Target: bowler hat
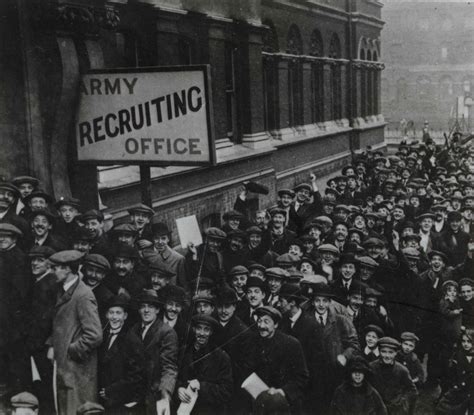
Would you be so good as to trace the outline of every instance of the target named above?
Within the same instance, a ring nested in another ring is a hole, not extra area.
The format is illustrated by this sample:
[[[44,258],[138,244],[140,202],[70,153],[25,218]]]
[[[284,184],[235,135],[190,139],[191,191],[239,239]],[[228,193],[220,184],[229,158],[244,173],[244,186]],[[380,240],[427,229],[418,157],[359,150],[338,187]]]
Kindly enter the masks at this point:
[[[123,223],[113,227],[112,232],[117,235],[119,234],[134,235],[138,235],[138,230],[131,224],[127,223]]]
[[[219,290],[216,297],[215,301],[216,305],[220,305],[235,304],[239,301],[237,294],[234,290],[227,286],[225,286]]]
[[[75,241],[91,241],[94,239],[92,235],[83,227],[79,227],[73,232],[72,236],[72,240]]]
[[[226,212],[223,214],[223,220],[226,221],[233,219],[237,219],[241,220],[244,216],[242,213],[235,210],[231,210]]]
[[[166,223],[162,222],[155,222],[157,223],[152,223],[151,227],[152,231],[152,234],[155,236],[169,236],[170,232],[170,231]]]
[[[247,241],[247,234],[243,231],[239,229],[233,229],[227,233],[227,237],[229,240],[233,238],[239,238],[245,241],[246,239]]]
[[[258,317],[265,315],[266,315],[270,316],[275,323],[277,323],[281,320],[282,316],[280,312],[275,308],[267,305],[267,306],[258,307],[255,311],[255,315]]]
[[[173,301],[179,304],[184,305],[186,302],[186,296],[187,298],[186,292],[182,287],[175,285],[169,284],[159,290],[158,296],[164,303],[168,301]]]
[[[18,187],[19,186],[24,183],[26,183],[30,184],[35,187],[38,186],[39,182],[39,179],[36,178],[31,176],[23,175],[24,176],[19,176],[15,177],[11,180],[12,184],[13,184]]]
[[[17,394],[12,397],[11,396],[10,402],[12,407],[15,408],[37,408],[39,405],[38,399],[34,395],[30,393],[25,391]]]
[[[87,211],[83,214],[80,216],[80,220],[84,222],[84,221],[96,219],[97,220],[100,222],[103,222],[104,220],[104,216],[102,212],[98,210],[94,209]]]
[[[341,265],[349,263],[353,264],[357,264],[358,262],[353,253],[345,253],[343,254],[342,254],[339,260],[339,265]]]
[[[54,223],[58,217],[57,216],[57,215],[50,210],[46,208],[42,209],[40,209],[31,211],[28,215],[28,219],[31,223],[36,216],[43,216],[47,218],[47,219],[50,224],[54,224]]]
[[[250,277],[247,280],[246,287],[245,289],[247,290],[251,287],[256,287],[260,288],[265,293],[267,288],[265,283],[261,278],[255,277]]]
[[[447,221],[449,222],[456,221],[460,221],[462,220],[462,216],[460,212],[456,211],[449,211],[447,215]]]
[[[302,295],[302,291],[301,286],[297,283],[286,283],[282,285],[282,286],[279,293],[279,297],[281,298],[294,299],[298,301],[303,301],[307,299],[307,298]]]
[[[347,365],[347,370],[349,373],[356,372],[361,372],[366,373],[370,371],[370,370],[369,366],[366,360],[361,356],[356,356],[349,360],[349,361]]]
[[[31,193],[24,198],[24,202],[25,204],[32,200],[32,199],[36,197],[43,198],[46,202],[48,204],[52,204],[53,202],[53,198],[48,194],[42,190],[38,190],[40,189],[36,190]]]
[[[116,307],[121,307],[125,310],[127,310],[128,309],[130,305],[130,301],[128,297],[124,295],[120,294],[118,294],[110,299],[110,300],[107,304],[108,309],[109,308]]]
[[[317,283],[313,285],[313,297],[319,296],[320,297],[333,298],[334,296],[333,292],[331,288],[328,284],[322,283]]]
[[[136,248],[130,246],[126,244],[119,244],[116,248],[113,255],[116,259],[118,257],[122,258],[126,258],[134,260],[138,260],[139,258],[139,254]]]
[[[55,208],[59,210],[60,206],[69,206],[74,207],[79,210],[81,204],[80,200],[72,197],[68,198],[61,197],[61,198],[57,200],[54,204]]]

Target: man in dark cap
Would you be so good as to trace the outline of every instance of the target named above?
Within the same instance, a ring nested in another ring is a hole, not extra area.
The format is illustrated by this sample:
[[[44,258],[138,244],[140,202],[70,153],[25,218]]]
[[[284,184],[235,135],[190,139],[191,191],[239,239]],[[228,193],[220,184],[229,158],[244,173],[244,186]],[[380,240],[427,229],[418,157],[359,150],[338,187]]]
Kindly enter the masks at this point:
[[[296,186],[294,190],[296,196],[292,207],[290,210],[290,220],[296,223],[298,232],[300,233],[306,224],[320,212],[322,198],[318,188],[316,175],[312,172],[310,175],[310,183],[302,183]]]
[[[192,318],[191,325],[193,340],[185,352],[180,367],[177,384],[177,391],[178,403],[189,403],[193,399],[193,395],[197,394],[194,406],[192,410],[193,414],[200,415],[215,413],[225,413],[233,391],[232,368],[229,356],[219,348],[212,348],[210,340],[218,325],[217,321],[213,317],[205,315],[197,315]]]
[[[83,281],[93,292],[98,305],[99,315],[102,322],[105,322],[105,312],[109,303],[114,296],[113,292],[109,288],[104,282],[104,280],[110,271],[110,265],[107,259],[101,255],[97,254],[88,254],[83,258],[81,271],[83,275]]]
[[[357,333],[353,324],[346,316],[337,313],[334,309],[330,307],[333,296],[332,289],[326,284],[320,283],[313,286],[313,295],[312,308],[308,309],[308,313],[314,318],[317,324],[317,330],[314,334],[322,343],[317,352],[312,354],[311,358],[308,362],[310,377],[309,392],[307,402],[307,409],[317,413],[325,413],[329,406],[332,395],[335,389],[342,381],[345,367],[347,362],[359,349],[359,343]]]
[[[127,321],[130,302],[126,297],[119,295],[110,299],[107,305],[106,318],[107,323],[103,333],[103,342],[99,350],[98,368],[99,390],[99,395],[106,409],[106,413],[112,415],[124,415],[128,414],[125,404],[137,401],[141,383],[143,379],[143,357],[127,338],[128,329]]]
[[[84,224],[84,228],[88,231],[92,241],[92,248],[90,252],[102,255],[110,260],[113,254],[113,250],[111,242],[108,236],[105,232],[104,225],[104,215],[99,211],[94,209],[88,211],[81,215],[79,220]]]
[[[18,247],[17,242],[23,235],[19,228],[9,223],[0,223],[0,356],[0,384],[7,385],[7,389],[17,392],[29,384],[29,359],[24,346],[25,325],[30,298],[29,296],[32,283],[28,267],[27,258],[23,251]]]
[[[30,213],[28,217],[32,230],[31,237],[26,239],[26,245],[27,249],[31,249],[34,246],[48,246],[57,251],[65,250],[67,246],[66,242],[59,238],[53,231],[57,217],[54,213],[46,209],[35,210]]]
[[[152,263],[159,266],[163,269],[171,272],[173,276],[170,282],[171,284],[180,286],[187,290],[188,286],[188,279],[185,264],[185,258],[169,246],[171,233],[167,225],[162,222],[154,223],[152,225],[153,248],[143,250],[143,257],[145,262]]]
[[[55,231],[58,236],[62,239],[66,241],[71,242],[72,234],[77,231],[78,225],[76,219],[80,214],[80,200],[73,198],[65,198],[61,197],[54,205],[56,209],[59,213],[59,218],[55,225]]]
[[[271,221],[267,230],[264,232],[263,237],[264,242],[274,252],[281,255],[289,251],[289,243],[297,236],[294,232],[286,228],[285,224],[286,222],[286,211],[277,207],[270,210]]]
[[[58,287],[55,276],[52,272],[48,258],[56,252],[51,247],[45,246],[36,246],[31,249],[28,255],[30,259],[33,285],[31,295],[31,304],[29,310],[27,321],[27,334],[25,342],[29,355],[33,358],[40,377],[40,382],[34,385],[34,390],[41,402],[42,411],[46,413],[50,413],[54,412],[53,390],[53,366],[51,361],[47,359],[48,346],[46,344],[46,340],[51,336],[54,311],[57,297]]]
[[[21,231],[25,236],[29,230],[28,222],[21,216],[16,213],[15,207],[16,203],[20,196],[20,193],[17,187],[12,184],[8,182],[4,182],[0,181],[0,223],[3,222],[11,223],[21,230]]]
[[[227,242],[224,246],[222,253],[224,261],[224,268],[227,273],[235,266],[245,264],[249,261],[249,250],[247,246],[247,235],[243,230],[238,229],[227,232]]]
[[[180,349],[184,346],[188,332],[188,322],[186,321],[189,315],[189,310],[187,307],[187,295],[185,291],[182,287],[174,285],[167,285],[159,291],[158,295],[163,304],[159,317],[165,323],[174,329],[178,337],[178,342]]]
[[[12,179],[11,183],[19,189],[20,197],[17,202],[16,209],[16,214],[23,215],[27,212],[24,212],[25,205],[22,200],[25,198],[37,189],[39,184],[39,180],[33,176],[18,176]]]
[[[53,202],[53,198],[43,190],[37,189],[22,199],[25,205],[25,210],[24,210],[26,217],[30,213],[36,210],[42,210],[47,209],[51,207]]]
[[[122,244],[128,245],[134,247],[135,247],[135,243],[137,239],[138,235],[138,231],[136,229],[132,224],[128,223],[124,223],[113,227],[110,232],[113,240],[113,245]]]
[[[257,309],[257,331],[254,345],[255,351],[254,372],[271,388],[263,393],[265,397],[271,399],[271,395],[277,395],[285,406],[289,405],[293,413],[299,413],[302,409],[304,394],[308,380],[308,372],[302,347],[298,340],[277,329],[282,317],[280,312],[271,306],[264,306]],[[264,399],[260,395],[257,399]]]
[[[152,233],[150,223],[152,218],[154,214],[154,209],[148,206],[143,204],[139,204],[130,208],[128,212],[130,216],[130,222],[135,228],[138,234],[137,236],[139,240],[143,240],[152,241]]]
[[[49,259],[59,287],[58,299],[56,303],[51,338],[46,342],[50,346],[48,357],[57,363],[57,390],[58,412],[62,414],[74,414],[79,406],[87,401],[95,401],[97,396],[97,350],[102,341],[102,330],[96,300],[92,291],[79,277],[78,270],[83,254],[72,249],[55,253]]]
[[[255,277],[251,277],[247,279],[246,289],[245,287],[246,295],[246,300],[238,310],[237,309],[239,318],[243,321],[245,325],[255,328],[255,324],[257,317],[255,313],[258,308],[264,306],[264,301],[267,294],[267,286],[265,282],[259,278]]]
[[[468,249],[468,244],[470,239],[470,235],[461,229],[461,225],[462,215],[458,212],[452,211],[448,213],[447,219],[448,227],[446,231],[439,235],[434,244],[434,248],[445,253],[448,257],[449,265],[455,266],[461,264],[465,259]]]
[[[111,272],[104,282],[114,294],[122,294],[132,298],[139,294],[149,283],[146,277],[143,273],[137,271],[137,265],[139,261],[139,256],[138,252],[135,248],[124,245],[120,245],[115,250],[112,259],[112,270]]]
[[[222,230],[215,227],[210,227],[205,232],[205,243],[196,248],[192,243],[188,247],[188,253],[186,256],[187,272],[191,280],[202,275],[213,280],[215,285],[223,284],[225,277],[224,262],[222,254],[222,246],[228,235]]]
[[[178,369],[177,365],[178,341],[176,332],[168,325],[158,318],[161,302],[154,290],[144,290],[135,299],[140,317],[140,321],[129,330],[129,340],[134,348],[143,355],[143,368],[144,380],[139,403],[144,405],[144,411],[140,412],[149,415],[169,415],[171,398],[175,388]]]
[[[91,251],[92,247],[92,238],[90,234],[87,230],[82,227],[80,227],[74,231],[71,236],[71,240],[70,245],[73,249],[81,252],[85,255]]]

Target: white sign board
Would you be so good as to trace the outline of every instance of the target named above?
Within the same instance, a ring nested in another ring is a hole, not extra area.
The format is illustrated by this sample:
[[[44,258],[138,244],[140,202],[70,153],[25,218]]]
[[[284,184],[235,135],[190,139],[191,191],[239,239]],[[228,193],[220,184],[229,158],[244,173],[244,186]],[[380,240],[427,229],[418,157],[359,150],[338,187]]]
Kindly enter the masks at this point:
[[[204,165],[214,163],[214,149],[212,135],[209,70],[207,65],[194,66],[100,70],[89,72],[83,76],[80,85],[80,98],[75,127],[77,157],[78,161],[99,164],[145,164],[158,166],[177,165]]]
[[[189,216],[176,219],[177,229],[182,248],[187,248],[188,244],[191,243],[195,246],[201,245],[203,241],[202,237],[197,220],[195,215],[191,215],[193,216]]]

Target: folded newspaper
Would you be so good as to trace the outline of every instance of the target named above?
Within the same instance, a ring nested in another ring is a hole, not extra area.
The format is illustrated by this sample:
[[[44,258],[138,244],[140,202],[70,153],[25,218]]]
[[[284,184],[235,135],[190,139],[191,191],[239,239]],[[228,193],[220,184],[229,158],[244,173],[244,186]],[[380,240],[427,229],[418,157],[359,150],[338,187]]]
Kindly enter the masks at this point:
[[[245,390],[255,399],[263,392],[268,390],[269,388],[258,375],[254,372],[245,379],[241,386]]]

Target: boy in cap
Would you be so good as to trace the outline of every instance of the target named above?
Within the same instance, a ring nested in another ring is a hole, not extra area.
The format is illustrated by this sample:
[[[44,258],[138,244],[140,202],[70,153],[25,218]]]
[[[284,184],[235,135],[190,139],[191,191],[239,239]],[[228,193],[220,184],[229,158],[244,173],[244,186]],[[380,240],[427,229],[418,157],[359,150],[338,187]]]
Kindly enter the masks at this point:
[[[378,359],[380,355],[380,351],[378,345],[378,340],[384,336],[384,332],[379,326],[371,324],[365,327],[363,331],[364,336],[362,344],[362,354],[365,359],[370,363]]]
[[[150,228],[150,222],[155,212],[152,208],[148,206],[143,204],[139,204],[130,208],[128,212],[130,216],[130,224],[134,227],[137,232],[137,238],[141,240],[152,241],[152,232]]]
[[[424,371],[421,363],[416,354],[415,350],[416,346],[420,339],[413,333],[409,332],[404,332],[400,335],[401,343],[401,347],[396,356],[396,360],[405,366],[408,370],[410,374],[412,380],[415,385],[419,388],[423,384],[424,380]],[[412,402],[411,406],[412,410],[409,412],[413,413],[415,402]]]
[[[78,225],[76,219],[80,214],[80,200],[73,198],[65,198],[61,197],[54,205],[59,214],[59,218],[55,226],[55,231],[63,240],[70,241],[71,239],[71,235],[78,229]]]
[[[211,348],[210,340],[218,325],[217,321],[213,317],[206,315],[197,315],[192,318],[191,325],[193,340],[184,353],[179,372],[177,383],[177,391],[178,403],[190,403],[193,394],[198,393],[193,409],[193,414],[199,415],[225,413],[233,390],[232,368],[229,356],[221,348]]]
[[[74,413],[80,405],[89,400],[94,400],[97,393],[97,350],[102,340],[102,329],[98,312],[96,300],[92,291],[80,278],[78,272],[79,264],[83,256],[80,252],[72,250],[56,252],[49,259],[58,284],[60,293],[56,304],[51,338],[46,342],[50,347],[47,357],[56,361],[58,370],[57,389],[58,412],[67,414]]]
[[[262,393],[257,399],[256,404],[263,399],[272,399],[273,395],[277,395],[284,407],[289,405],[292,412],[297,413],[301,411],[305,391],[308,379],[308,372],[302,347],[298,340],[282,332],[278,328],[281,318],[281,312],[270,306],[264,306],[257,309],[256,313],[257,319],[257,333],[254,345],[255,360],[254,372],[271,388],[267,391]]]
[[[48,258],[56,252],[52,248],[45,246],[34,246],[28,254],[31,262],[31,273],[33,283],[30,308],[27,320],[27,334],[25,342],[29,355],[34,359],[41,381],[34,385],[34,391],[41,401],[42,411],[49,413],[54,411],[54,406],[52,389],[53,381],[53,367],[51,363],[47,358],[47,354],[48,348],[45,343],[51,334],[52,330],[52,324],[58,289],[55,276],[52,272]]]
[[[382,337],[378,343],[380,351],[380,358],[370,364],[373,375],[373,381],[385,404],[389,414],[410,414],[410,402],[415,399],[418,393],[416,387],[411,378],[408,369],[396,361],[396,354],[400,348],[400,344],[397,340],[390,337]]]
[[[265,300],[266,305],[270,305],[274,307],[278,307],[279,299],[279,293],[285,279],[289,277],[288,271],[278,267],[267,268],[265,273],[266,277],[266,281],[268,288],[268,295]]]
[[[368,377],[370,374],[370,369],[367,363],[362,357],[357,356],[349,361],[346,373],[346,379],[335,391],[331,404],[331,411],[340,415],[361,414],[387,415],[387,410],[381,396],[373,386],[369,382]]]
[[[82,227],[80,227],[74,231],[71,236],[71,240],[70,245],[73,249],[81,252],[85,255],[91,251],[92,247],[92,238],[87,230]]]

